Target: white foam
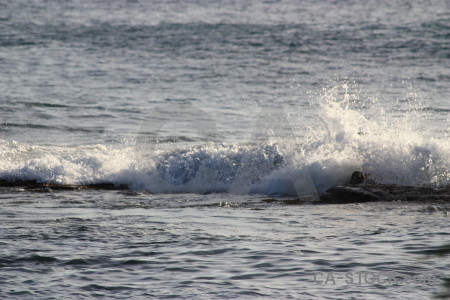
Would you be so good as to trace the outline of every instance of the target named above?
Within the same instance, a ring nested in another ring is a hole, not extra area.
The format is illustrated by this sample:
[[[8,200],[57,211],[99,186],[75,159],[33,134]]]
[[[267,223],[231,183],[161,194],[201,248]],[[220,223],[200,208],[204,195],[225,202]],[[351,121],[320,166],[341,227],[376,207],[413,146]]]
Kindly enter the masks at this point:
[[[358,170],[369,173],[377,182],[407,185],[450,185],[450,146],[448,138],[431,137],[424,131],[419,130],[416,125],[420,122],[420,116],[404,114],[400,117],[384,112],[382,106],[373,102],[371,107],[363,112],[355,108],[348,92],[348,85],[339,85],[324,92],[319,103],[317,116],[321,125],[309,129],[302,141],[294,141],[288,137],[280,137],[276,143],[227,145],[217,143],[200,146],[179,145],[169,151],[159,150],[144,152],[145,147],[133,145],[112,146],[100,145],[74,147],[29,145],[0,139],[0,179],[13,180],[29,180],[67,184],[82,184],[106,182],[130,185],[133,189],[146,190],[158,193],[185,193],[226,192],[238,194],[254,193],[269,194],[311,194],[323,191],[330,187],[347,183],[352,172]]]

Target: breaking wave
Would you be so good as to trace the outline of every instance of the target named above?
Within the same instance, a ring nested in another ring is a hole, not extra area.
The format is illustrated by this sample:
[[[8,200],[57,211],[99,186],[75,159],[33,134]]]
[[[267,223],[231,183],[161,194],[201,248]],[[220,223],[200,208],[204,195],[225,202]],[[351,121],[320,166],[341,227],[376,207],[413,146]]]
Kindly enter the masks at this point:
[[[324,191],[330,187],[347,183],[352,172],[357,170],[369,173],[376,182],[415,186],[422,185],[441,186],[450,184],[450,147],[448,137],[439,138],[430,136],[417,125],[417,116],[407,112],[395,117],[383,111],[382,107],[368,111],[357,107],[348,93],[348,85],[344,84],[332,88],[324,92],[318,105],[317,125],[306,129],[301,140],[281,137],[275,142],[237,144],[211,143],[200,145],[178,145],[168,150],[156,149],[150,145],[135,145],[131,144],[118,146],[96,145],[74,147],[31,145],[0,139],[0,179],[9,181],[20,180],[34,180],[41,182],[68,184],[89,184],[109,182],[119,185],[127,184],[132,189],[161,193],[199,193],[222,192],[241,194],[249,193],[289,195],[313,194]]]

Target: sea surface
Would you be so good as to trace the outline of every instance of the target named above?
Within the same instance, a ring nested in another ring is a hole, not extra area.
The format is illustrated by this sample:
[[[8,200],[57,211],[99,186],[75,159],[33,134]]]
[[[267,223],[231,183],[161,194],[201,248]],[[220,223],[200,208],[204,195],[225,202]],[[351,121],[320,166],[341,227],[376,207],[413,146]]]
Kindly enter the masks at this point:
[[[450,4],[444,0],[293,1],[157,0],[101,1],[18,0],[0,2],[0,183],[0,299],[431,299],[448,297],[450,221],[450,202],[387,202],[323,205],[317,196],[332,187],[348,184],[353,171],[362,171],[379,184],[438,188],[450,185]],[[115,184],[116,190],[84,190],[28,189],[18,183],[31,182],[66,185]],[[304,197],[311,200],[304,205],[282,200]]]

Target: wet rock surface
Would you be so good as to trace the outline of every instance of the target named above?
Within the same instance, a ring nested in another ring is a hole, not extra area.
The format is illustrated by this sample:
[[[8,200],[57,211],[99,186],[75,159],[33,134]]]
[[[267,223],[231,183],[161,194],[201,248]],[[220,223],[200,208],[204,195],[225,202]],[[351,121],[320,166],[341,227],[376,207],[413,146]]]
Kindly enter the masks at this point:
[[[260,200],[265,203],[280,203],[288,205],[299,204],[339,204],[390,201],[414,201],[426,203],[439,201],[450,202],[450,185],[443,187],[417,186],[405,186],[390,184],[379,184],[368,178],[368,176],[360,172],[353,172],[350,185],[332,187],[320,195],[307,195],[303,197],[291,199],[279,199],[271,198]],[[5,188],[21,188],[33,192],[69,191],[84,190],[129,190],[129,187],[125,185],[116,185],[107,182],[102,183],[79,185],[74,185],[50,183],[40,183],[36,181],[10,181],[0,180],[0,187]]]
[[[331,188],[320,195],[320,201],[324,203],[357,203],[383,201],[418,201],[422,202],[441,201],[450,202],[450,186],[439,188],[407,186],[392,185],[374,184],[364,184],[359,185],[340,186]]]

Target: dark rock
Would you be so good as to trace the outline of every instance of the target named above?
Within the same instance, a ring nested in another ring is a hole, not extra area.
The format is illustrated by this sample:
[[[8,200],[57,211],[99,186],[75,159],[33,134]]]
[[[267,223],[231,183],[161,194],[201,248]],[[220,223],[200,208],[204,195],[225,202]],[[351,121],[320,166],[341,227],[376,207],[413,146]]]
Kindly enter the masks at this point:
[[[382,199],[381,195],[376,194],[363,188],[346,186],[336,186],[338,187],[333,187],[329,189],[324,193],[320,194],[320,199],[322,203],[328,203],[332,204],[333,203],[337,204],[354,203],[361,203],[368,202],[381,201]]]
[[[116,185],[112,183],[101,183],[81,185],[60,184],[54,183],[41,183],[34,180],[14,180],[10,181],[4,180],[0,180],[0,187],[19,187],[24,188],[31,191],[42,192],[57,191],[55,190],[61,191],[84,190],[127,190],[130,188],[126,185]]]
[[[356,171],[352,173],[350,183],[354,185],[356,185],[364,183],[368,176],[368,175],[364,173],[359,171]]]

